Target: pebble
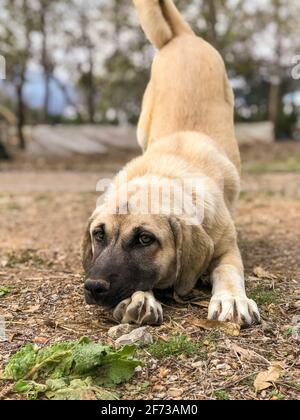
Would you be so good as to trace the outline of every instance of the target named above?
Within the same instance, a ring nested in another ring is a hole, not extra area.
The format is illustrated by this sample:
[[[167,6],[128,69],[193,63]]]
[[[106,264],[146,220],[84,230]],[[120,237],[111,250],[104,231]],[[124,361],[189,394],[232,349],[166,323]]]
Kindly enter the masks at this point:
[[[156,385],[153,386],[152,391],[155,392],[159,392],[164,390],[164,386],[156,384]]]
[[[34,343],[37,344],[44,344],[48,342],[48,339],[44,337],[37,337],[34,339]]]
[[[152,344],[153,340],[152,336],[149,332],[147,327],[142,327],[135,329],[128,334],[125,334],[118,338],[115,343],[116,343],[117,347],[122,347],[120,346],[135,344],[141,347],[147,345]]]
[[[131,324],[122,324],[111,327],[108,331],[108,335],[111,339],[115,340],[122,336],[123,335],[128,334],[135,329],[137,327]]]
[[[190,365],[194,368],[202,368],[203,365],[203,361],[198,361],[193,363]]]
[[[170,388],[168,392],[168,395],[173,398],[180,397],[182,395],[183,391],[182,389],[174,388]]]
[[[216,367],[216,369],[221,370],[230,370],[231,368],[231,366],[225,363],[223,364],[218,364]]]

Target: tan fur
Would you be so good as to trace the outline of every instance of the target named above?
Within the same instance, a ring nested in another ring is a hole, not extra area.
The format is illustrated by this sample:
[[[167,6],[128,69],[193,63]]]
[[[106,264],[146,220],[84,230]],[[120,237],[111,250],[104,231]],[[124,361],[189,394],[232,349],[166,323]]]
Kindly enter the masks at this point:
[[[138,223],[146,224],[162,238],[162,247],[155,257],[161,271],[161,276],[155,287],[164,288],[173,285],[177,293],[182,296],[189,293],[199,278],[210,265],[213,294],[208,317],[236,321],[248,324],[259,319],[256,304],[245,297],[243,265],[237,243],[233,215],[239,193],[240,156],[234,130],[233,112],[234,108],[233,92],[228,81],[223,60],[217,51],[205,41],[196,37],[180,15],[171,0],[134,0],[143,29],[152,43],[161,49],[154,59],[150,81],[146,90],[138,129],[138,140],[144,151],[143,155],[129,163],[125,168],[128,183],[150,184],[151,179],[174,179],[201,178],[206,186],[204,219],[201,226],[187,226],[183,217],[172,218],[170,230],[167,216],[124,216],[123,222],[128,230]],[[94,212],[92,227],[102,223],[106,213],[105,205]],[[114,216],[110,224],[120,223],[116,221],[119,216]],[[115,180],[119,193],[123,187]]]

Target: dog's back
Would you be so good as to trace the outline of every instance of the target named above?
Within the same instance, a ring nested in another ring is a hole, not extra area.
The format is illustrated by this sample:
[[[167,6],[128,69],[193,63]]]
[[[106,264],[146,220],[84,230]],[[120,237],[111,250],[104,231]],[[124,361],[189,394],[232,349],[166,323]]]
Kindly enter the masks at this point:
[[[138,10],[142,27],[148,38],[160,51],[156,56],[153,63],[151,79],[144,98],[143,108],[138,133],[140,143],[146,148],[154,141],[173,133],[183,131],[195,131],[204,133],[212,138],[221,150],[225,152],[231,161],[238,167],[240,166],[239,152],[235,136],[233,116],[234,100],[232,89],[228,81],[223,60],[218,52],[208,43],[194,34],[192,30],[179,13],[171,0],[133,0]]]

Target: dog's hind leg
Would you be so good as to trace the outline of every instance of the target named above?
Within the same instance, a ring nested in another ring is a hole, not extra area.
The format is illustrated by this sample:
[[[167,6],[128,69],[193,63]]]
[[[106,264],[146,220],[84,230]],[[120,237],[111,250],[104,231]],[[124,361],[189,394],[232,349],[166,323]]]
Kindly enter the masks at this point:
[[[143,151],[145,151],[149,143],[152,118],[154,104],[154,100],[153,89],[150,81],[144,95],[141,114],[139,120],[137,130],[137,136],[138,142]]]

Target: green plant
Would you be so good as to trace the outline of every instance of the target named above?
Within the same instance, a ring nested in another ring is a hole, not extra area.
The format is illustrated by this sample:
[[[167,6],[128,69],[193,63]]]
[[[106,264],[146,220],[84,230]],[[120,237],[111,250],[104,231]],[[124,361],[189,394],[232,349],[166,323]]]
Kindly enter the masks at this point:
[[[117,351],[109,346],[93,342],[84,336],[79,341],[58,343],[43,348],[39,348],[30,344],[25,346],[10,359],[0,379],[5,380],[15,381],[13,390],[18,393],[24,393],[28,398],[37,399],[41,394],[50,399],[86,399],[88,394],[90,399],[116,399],[116,394],[101,387],[112,387],[130,379],[141,362],[133,358],[135,351],[135,346],[126,346]]]
[[[8,294],[12,292],[12,289],[9,287],[4,286],[0,286],[0,297],[6,296]]]
[[[269,291],[257,289],[249,294],[250,298],[256,301],[257,304],[261,306],[266,305],[268,305],[272,303],[276,303],[278,301],[278,297],[277,293],[273,291]]]
[[[217,390],[219,391],[215,391],[214,394],[217,400],[229,400],[230,398],[229,399],[229,394],[224,390]]]
[[[190,356],[198,352],[201,345],[198,343],[194,342],[189,339],[184,335],[180,334],[174,336],[167,341],[159,340],[153,344],[148,347],[147,350],[151,355],[159,359],[167,358],[174,356],[182,355]]]

